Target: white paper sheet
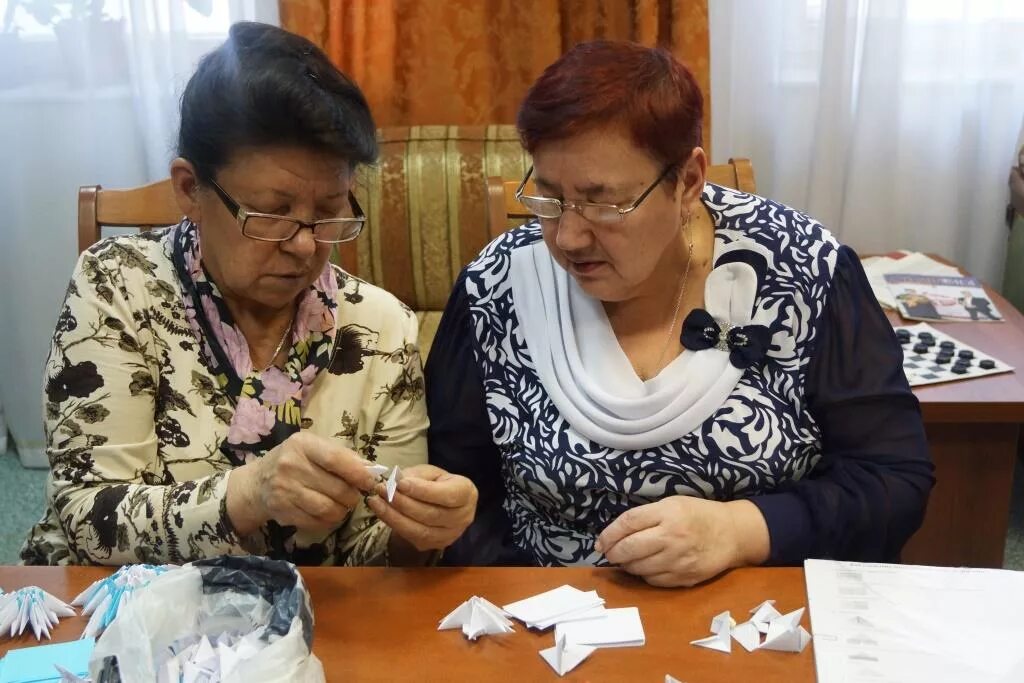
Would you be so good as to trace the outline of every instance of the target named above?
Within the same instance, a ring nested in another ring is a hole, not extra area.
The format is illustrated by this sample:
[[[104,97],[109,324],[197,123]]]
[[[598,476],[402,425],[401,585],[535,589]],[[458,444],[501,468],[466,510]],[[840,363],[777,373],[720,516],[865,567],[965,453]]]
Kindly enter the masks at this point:
[[[594,591],[582,591],[567,584],[558,588],[502,606],[505,611],[531,628],[547,628],[564,619],[575,619],[581,612],[602,606],[605,601]]]
[[[568,643],[604,647],[626,647],[641,646],[645,644],[645,635],[638,608],[634,607],[607,609],[601,617],[557,624],[555,628],[556,641],[564,636]]]
[[[538,622],[533,622],[529,627],[541,630],[545,630],[559,623],[563,623],[585,619],[594,618],[603,616],[606,610],[603,604],[587,607],[554,616],[547,620]]]
[[[810,613],[815,639],[815,659],[819,683],[862,680],[878,683],[1019,683],[1024,680],[1024,587],[1024,572],[988,569],[950,568],[808,560],[804,563]]]

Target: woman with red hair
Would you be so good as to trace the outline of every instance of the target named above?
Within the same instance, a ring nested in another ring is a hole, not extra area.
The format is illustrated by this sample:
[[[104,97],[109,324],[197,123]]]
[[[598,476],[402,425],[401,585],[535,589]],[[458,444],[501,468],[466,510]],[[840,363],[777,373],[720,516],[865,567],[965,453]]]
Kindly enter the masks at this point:
[[[933,480],[920,411],[902,370],[900,345],[871,292],[857,257],[814,220],[779,203],[705,182],[707,159],[701,146],[702,96],[691,74],[667,52],[626,43],[596,42],[578,45],[548,68],[528,93],[517,118],[521,139],[535,162],[516,195],[538,219],[497,239],[466,267],[455,285],[427,364],[430,462],[473,480],[480,492],[476,520],[445,554],[448,564],[617,565],[655,585],[692,585],[737,565],[797,564],[810,557],[892,561],[920,524]]]

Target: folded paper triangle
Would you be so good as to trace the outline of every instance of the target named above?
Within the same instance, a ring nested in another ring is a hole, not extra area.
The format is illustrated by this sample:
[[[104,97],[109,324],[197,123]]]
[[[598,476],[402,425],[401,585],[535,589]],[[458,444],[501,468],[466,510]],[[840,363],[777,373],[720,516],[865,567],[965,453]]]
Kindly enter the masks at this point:
[[[538,652],[559,676],[563,676],[575,668],[592,654],[597,648],[591,646],[572,644],[563,636],[557,640],[554,646]]]

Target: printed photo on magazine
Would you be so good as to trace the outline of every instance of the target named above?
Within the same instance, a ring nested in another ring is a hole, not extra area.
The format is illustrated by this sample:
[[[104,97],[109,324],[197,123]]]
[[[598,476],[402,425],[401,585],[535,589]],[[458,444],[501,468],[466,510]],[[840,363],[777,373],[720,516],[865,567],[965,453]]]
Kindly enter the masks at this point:
[[[897,301],[900,314],[906,319],[929,321],[961,321],[993,322],[1002,320],[997,309],[985,292],[983,285],[976,278],[904,274],[885,274],[885,282]]]

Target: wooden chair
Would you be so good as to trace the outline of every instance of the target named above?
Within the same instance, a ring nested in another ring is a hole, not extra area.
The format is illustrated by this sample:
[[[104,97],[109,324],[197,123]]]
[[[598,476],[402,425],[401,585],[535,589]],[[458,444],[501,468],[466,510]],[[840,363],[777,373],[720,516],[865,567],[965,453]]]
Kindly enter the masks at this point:
[[[117,190],[105,190],[99,185],[80,187],[78,195],[78,246],[79,254],[100,240],[103,227],[135,227],[145,230],[177,224],[181,219],[182,213],[173,196],[170,178],[137,188]]]
[[[493,239],[509,228],[535,217],[514,197],[521,179],[509,180],[496,176],[490,176],[488,180],[488,230]],[[712,183],[729,187],[748,193],[755,193],[756,189],[753,170],[750,161],[744,158],[734,158],[726,164],[708,166],[706,179]],[[527,193],[534,190],[532,179],[527,185]]]

